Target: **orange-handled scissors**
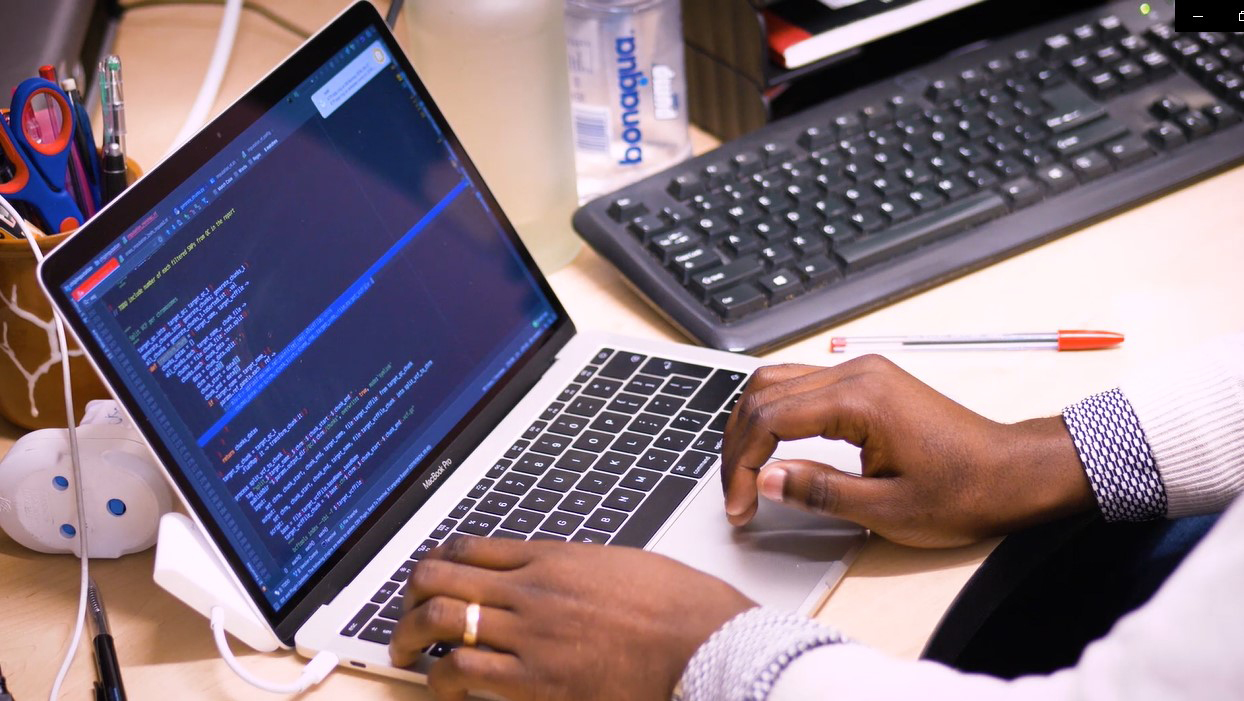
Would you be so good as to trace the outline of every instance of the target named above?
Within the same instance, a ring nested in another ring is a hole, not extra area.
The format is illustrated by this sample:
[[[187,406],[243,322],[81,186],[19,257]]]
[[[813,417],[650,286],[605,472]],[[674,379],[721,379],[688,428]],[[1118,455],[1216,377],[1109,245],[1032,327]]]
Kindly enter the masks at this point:
[[[0,195],[26,203],[42,221],[42,225],[51,233],[68,231],[80,225],[84,216],[66,187],[67,166],[73,139],[73,110],[64,92],[53,83],[41,78],[31,78],[22,82],[14,93],[9,120],[0,119],[0,150],[12,167],[13,175],[0,185]]]

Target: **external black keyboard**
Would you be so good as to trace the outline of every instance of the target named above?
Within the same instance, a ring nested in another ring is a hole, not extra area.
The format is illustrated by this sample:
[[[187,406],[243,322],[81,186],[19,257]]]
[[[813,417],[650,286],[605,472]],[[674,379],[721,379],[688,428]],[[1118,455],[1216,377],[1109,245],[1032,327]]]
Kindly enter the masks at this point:
[[[1183,34],[1136,13],[1134,3],[1123,3],[1076,14],[937,61],[809,109],[581,207],[573,219],[576,230],[622,272],[646,298],[690,336],[712,347],[747,353],[769,348],[1043,243],[1087,223],[1244,159],[1244,35],[1227,33]]]
[[[720,453],[724,427],[748,374],[629,352],[603,348],[459,503],[339,633],[386,645],[402,612],[402,589],[415,563],[443,541],[460,535],[535,540],[555,540],[644,547],[715,463]],[[426,651],[441,656],[450,648],[437,644]]]

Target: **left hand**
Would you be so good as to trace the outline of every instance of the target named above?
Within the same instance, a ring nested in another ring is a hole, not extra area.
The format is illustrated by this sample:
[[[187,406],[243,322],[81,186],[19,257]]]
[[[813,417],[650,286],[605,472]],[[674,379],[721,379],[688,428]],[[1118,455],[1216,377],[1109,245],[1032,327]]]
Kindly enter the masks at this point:
[[[432,666],[427,683],[441,701],[461,701],[469,691],[483,691],[516,700],[667,699],[696,649],[728,620],[756,604],[724,582],[665,557],[632,548],[569,543],[459,537],[433,551],[413,569],[404,597],[409,610],[395,628],[390,647],[392,661],[402,667],[413,663],[423,648],[435,642],[461,643],[468,602],[481,603],[478,634],[479,647],[458,647]]]

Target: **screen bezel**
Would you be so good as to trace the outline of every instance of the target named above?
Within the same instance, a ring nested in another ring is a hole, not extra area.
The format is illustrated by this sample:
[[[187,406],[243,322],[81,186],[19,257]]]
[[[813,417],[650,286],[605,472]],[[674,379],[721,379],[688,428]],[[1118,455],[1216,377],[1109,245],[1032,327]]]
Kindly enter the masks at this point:
[[[129,392],[119,373],[102,359],[106,357],[61,286],[114,242],[117,236],[134,225],[229,143],[254,123],[365,29],[374,27],[425,106],[512,243],[558,317],[549,329],[424,459],[424,467],[450,460],[458,466],[542,375],[560,348],[575,334],[573,323],[444,117],[375,8],[364,0],[345,10],[179,149],[171,154],[56,249],[39,267],[39,281],[109,388],[128,413],[161,462],[187,507],[192,511],[281,642],[291,646],[298,627],[322,604],[332,598],[409,519],[436,489],[424,490],[418,483],[423,470],[414,471],[278,611],[246,572],[243,562],[210,514],[142,409],[141,403]]]

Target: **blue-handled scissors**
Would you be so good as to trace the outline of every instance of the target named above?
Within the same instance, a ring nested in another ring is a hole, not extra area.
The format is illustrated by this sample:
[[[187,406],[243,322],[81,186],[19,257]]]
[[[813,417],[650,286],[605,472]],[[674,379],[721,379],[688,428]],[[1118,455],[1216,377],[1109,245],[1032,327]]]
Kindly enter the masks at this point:
[[[68,161],[73,139],[73,110],[64,92],[53,83],[41,78],[31,78],[20,83],[14,94],[8,120],[0,118],[0,149],[14,171],[12,177],[0,184],[0,195],[23,202],[33,210],[49,233],[58,233],[76,228],[83,220],[83,215],[66,186]]]

